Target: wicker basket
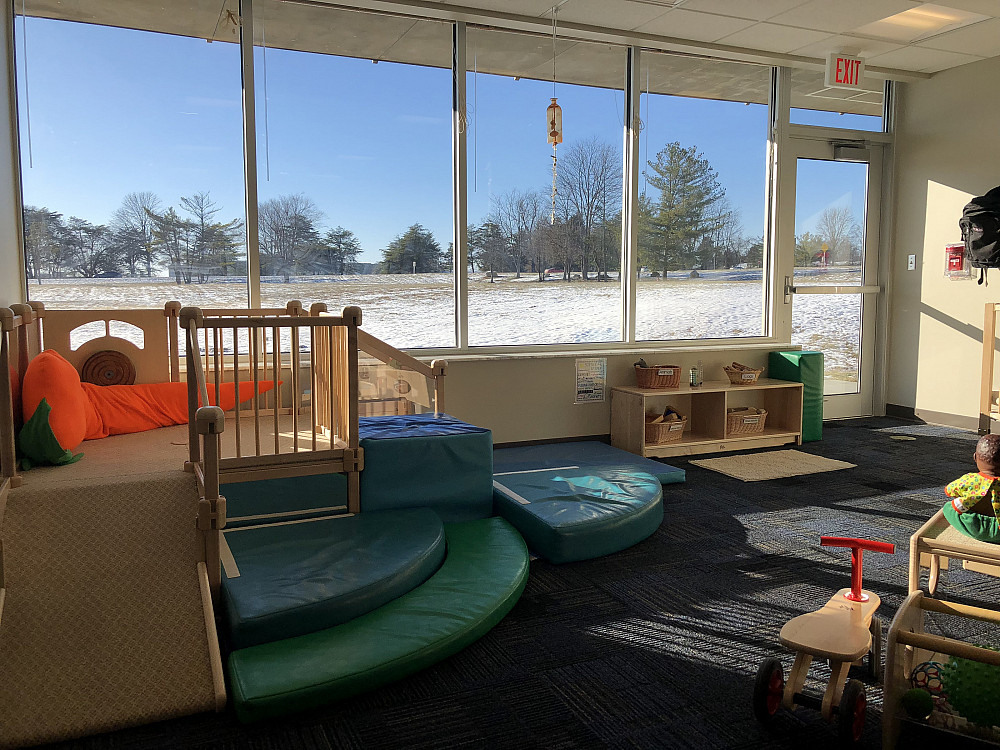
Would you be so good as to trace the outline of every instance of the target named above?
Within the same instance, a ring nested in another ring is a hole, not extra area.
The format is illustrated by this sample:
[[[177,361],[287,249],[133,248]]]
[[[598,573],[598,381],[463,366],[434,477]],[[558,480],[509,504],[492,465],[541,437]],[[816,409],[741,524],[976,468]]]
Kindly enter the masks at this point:
[[[725,366],[724,369],[732,385],[751,385],[755,384],[762,373],[764,369],[755,369],[749,368],[745,369],[735,368],[731,366]]]
[[[764,409],[744,408],[727,411],[727,421],[726,432],[727,436],[761,433],[764,429],[767,413]]]
[[[641,388],[678,388],[680,384],[681,368],[676,365],[663,365],[651,367],[643,367],[635,364],[635,369],[637,386]]]
[[[645,423],[645,441],[646,445],[659,445],[674,442],[680,440],[686,427],[687,417],[679,420],[650,423]]]

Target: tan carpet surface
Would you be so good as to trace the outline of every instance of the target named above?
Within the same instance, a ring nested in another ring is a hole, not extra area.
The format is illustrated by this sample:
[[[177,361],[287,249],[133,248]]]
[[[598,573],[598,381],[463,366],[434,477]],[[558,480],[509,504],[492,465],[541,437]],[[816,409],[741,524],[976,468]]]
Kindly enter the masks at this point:
[[[199,549],[194,520],[197,500],[196,479],[181,470],[184,447],[170,445],[168,430],[83,444],[84,459],[74,465],[27,471],[23,486],[11,491],[4,524],[7,596],[0,636],[0,746],[20,746],[79,736],[214,709],[214,693],[196,567]]]
[[[691,460],[690,463],[745,481],[760,481],[854,468],[855,464],[826,458],[794,450],[780,450],[751,454],[737,455],[706,459]]]

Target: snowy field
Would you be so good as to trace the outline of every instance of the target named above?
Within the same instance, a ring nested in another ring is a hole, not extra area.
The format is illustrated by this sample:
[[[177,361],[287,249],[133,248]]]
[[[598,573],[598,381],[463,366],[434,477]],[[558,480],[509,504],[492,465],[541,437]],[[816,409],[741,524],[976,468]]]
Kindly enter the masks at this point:
[[[474,274],[469,278],[469,339],[472,346],[613,342],[620,338],[620,287],[618,281],[537,280],[537,276],[504,276],[491,283],[486,275]],[[454,346],[453,280],[451,274],[302,277],[285,284],[281,278],[262,281],[262,305],[282,308],[289,299],[300,299],[307,307],[314,302],[325,302],[333,313],[350,304],[362,307],[365,330],[402,349]],[[695,340],[758,336],[762,334],[762,282],[760,270],[708,271],[693,279],[686,273],[671,274],[665,279],[641,278],[637,287],[637,340],[642,341]],[[168,278],[143,279],[51,280],[29,286],[29,297],[55,309],[111,309],[129,307],[161,307],[166,300],[208,307],[244,307],[247,301],[245,279],[213,280],[206,284],[178,285]],[[827,378],[857,379],[859,344],[860,296],[807,295],[795,297],[792,342],[808,349],[825,351]],[[808,269],[801,273],[818,276],[808,283],[860,284],[857,269]]]

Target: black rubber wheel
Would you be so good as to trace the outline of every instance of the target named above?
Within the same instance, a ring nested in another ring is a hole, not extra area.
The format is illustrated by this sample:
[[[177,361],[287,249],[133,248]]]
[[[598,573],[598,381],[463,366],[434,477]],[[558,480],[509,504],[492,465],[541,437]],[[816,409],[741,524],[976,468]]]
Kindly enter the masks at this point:
[[[872,639],[872,643],[868,654],[867,673],[869,680],[875,684],[881,684],[884,675],[883,666],[883,624],[881,620],[873,616],[870,626],[870,631]]]
[[[762,662],[758,670],[754,686],[753,701],[753,711],[756,718],[762,724],[768,724],[781,704],[785,683],[782,664],[778,658],[769,657]]]
[[[839,707],[837,723],[839,736],[846,742],[855,743],[859,741],[864,731],[867,704],[864,685],[861,681],[852,678],[847,684],[842,695]]]

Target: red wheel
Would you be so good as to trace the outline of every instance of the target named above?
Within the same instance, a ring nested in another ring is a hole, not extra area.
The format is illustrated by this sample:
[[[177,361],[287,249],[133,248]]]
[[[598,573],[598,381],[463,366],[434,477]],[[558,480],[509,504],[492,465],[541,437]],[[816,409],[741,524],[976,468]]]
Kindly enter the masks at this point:
[[[847,683],[840,702],[838,714],[838,727],[841,738],[848,742],[854,743],[860,740],[865,726],[867,702],[863,683],[853,678]]]
[[[753,701],[753,709],[756,719],[763,724],[768,724],[781,704],[785,685],[783,670],[780,660],[770,656],[762,662],[758,670],[754,686]]]

